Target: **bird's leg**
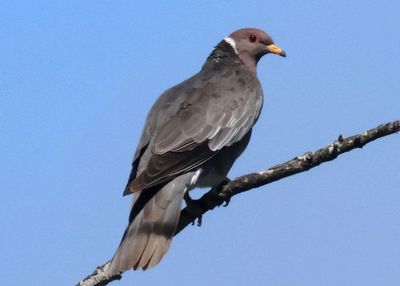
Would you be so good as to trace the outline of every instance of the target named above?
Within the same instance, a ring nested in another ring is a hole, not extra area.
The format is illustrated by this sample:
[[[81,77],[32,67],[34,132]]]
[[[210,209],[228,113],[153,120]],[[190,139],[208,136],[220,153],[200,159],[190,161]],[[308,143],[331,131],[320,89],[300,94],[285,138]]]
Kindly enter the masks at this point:
[[[190,213],[193,213],[189,210],[193,210],[195,209],[197,205],[196,204],[198,200],[195,200],[190,197],[189,192],[190,191],[186,191],[183,198],[186,204],[186,206]],[[198,216],[198,217],[195,215],[191,215],[193,218],[192,225],[194,225],[197,217],[197,226],[201,226],[202,222],[202,215]]]
[[[223,190],[224,192],[225,186],[231,181],[227,176],[222,182],[215,187],[215,192],[216,190],[217,194],[221,193]],[[230,201],[230,197],[226,197],[228,198],[224,199],[223,207],[227,207],[229,205]]]
[[[214,198],[214,200],[216,200],[220,202],[218,205],[219,207],[222,203],[223,208],[229,205],[230,201],[230,197],[226,196],[222,196],[220,195],[225,189],[227,184],[231,181],[229,178],[225,177],[225,179],[223,180],[218,184],[213,187],[210,192]]]
[[[191,198],[189,194],[189,190],[187,190],[184,194],[183,198],[186,204],[186,208],[190,216],[193,218],[192,225],[194,225],[197,217],[197,226],[201,226],[202,222],[202,210],[205,206],[201,205],[205,203],[200,200],[196,200]],[[223,198],[219,195],[225,188],[227,184],[231,181],[229,178],[225,177],[218,185],[216,185],[211,189],[210,194],[216,199],[222,200],[221,203],[223,207],[225,207],[229,205],[230,201],[230,196],[225,196],[227,197]]]
[[[187,206],[192,205],[194,201],[190,196],[189,193],[189,191],[185,191],[184,196],[184,198],[183,196],[185,202]]]

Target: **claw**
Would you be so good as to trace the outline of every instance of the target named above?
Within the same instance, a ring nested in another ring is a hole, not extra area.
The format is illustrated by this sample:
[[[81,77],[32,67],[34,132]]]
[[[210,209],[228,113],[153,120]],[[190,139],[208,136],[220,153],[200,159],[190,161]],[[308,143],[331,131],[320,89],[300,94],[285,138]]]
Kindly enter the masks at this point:
[[[197,220],[197,226],[200,227],[202,223],[202,215],[200,215]]]
[[[222,206],[225,207],[226,207],[230,204],[231,198],[227,198],[224,202]]]
[[[190,196],[188,192],[185,192],[184,197],[183,197],[187,207],[189,208],[193,205],[196,200],[193,200]],[[193,225],[197,224],[196,225],[200,227],[202,223],[202,216],[201,216],[197,218],[197,222],[196,224],[196,220],[195,216],[191,224]]]
[[[220,192],[224,191],[227,184],[231,181],[230,179],[226,177],[224,181],[222,181],[220,185],[218,187],[219,192]],[[223,207],[227,207],[229,204],[231,199],[229,198],[231,197],[229,197],[225,199],[222,205]]]

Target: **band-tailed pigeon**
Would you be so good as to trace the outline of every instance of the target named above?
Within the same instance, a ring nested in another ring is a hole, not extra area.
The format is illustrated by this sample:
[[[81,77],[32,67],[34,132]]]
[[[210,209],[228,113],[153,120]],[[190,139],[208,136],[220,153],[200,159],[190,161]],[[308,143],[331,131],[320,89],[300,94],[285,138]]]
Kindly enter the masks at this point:
[[[275,45],[270,36],[261,30],[252,28],[237,30],[219,43],[211,53],[200,71],[190,78],[164,92],[155,103],[149,112],[140,141],[135,154],[129,179],[123,195],[133,194],[133,204],[129,219],[129,224],[108,269],[109,274],[117,274],[131,268],[144,270],[158,264],[168,250],[178,222],[184,193],[196,187],[210,187],[218,185],[226,179],[227,174],[234,162],[247,146],[251,135],[252,128],[259,116],[263,102],[262,88],[256,75],[256,64],[264,54],[272,53],[285,57],[285,52]]]

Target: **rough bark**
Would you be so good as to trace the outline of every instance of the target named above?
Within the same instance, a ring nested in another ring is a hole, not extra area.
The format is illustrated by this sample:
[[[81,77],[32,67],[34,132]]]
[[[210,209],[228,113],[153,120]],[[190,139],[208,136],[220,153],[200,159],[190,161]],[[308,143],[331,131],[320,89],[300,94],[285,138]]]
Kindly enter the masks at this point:
[[[188,225],[193,223],[197,219],[200,224],[202,215],[218,206],[230,201],[231,198],[236,195],[293,175],[298,173],[307,171],[325,162],[332,161],[342,154],[348,152],[357,148],[361,148],[367,144],[377,139],[400,131],[400,120],[390,122],[356,135],[344,138],[341,134],[333,143],[314,152],[307,152],[301,156],[296,157],[286,162],[257,173],[252,173],[238,177],[219,188],[212,189],[203,195],[200,199],[192,201],[181,212],[180,220],[175,235],[179,233]],[[97,267],[93,273],[77,284],[77,286],[103,286],[112,281],[121,279],[122,275],[107,276],[104,271],[108,266],[109,261],[101,266]]]

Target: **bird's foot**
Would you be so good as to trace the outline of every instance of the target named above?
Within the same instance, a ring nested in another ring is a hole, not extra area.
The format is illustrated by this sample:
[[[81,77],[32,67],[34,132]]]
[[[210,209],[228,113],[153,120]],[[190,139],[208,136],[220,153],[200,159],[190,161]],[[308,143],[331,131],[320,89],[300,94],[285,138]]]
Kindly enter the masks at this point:
[[[196,208],[198,201],[199,200],[195,200],[190,197],[189,192],[185,192],[184,197],[183,197],[186,204],[187,210],[188,208],[190,213],[190,210],[194,210]],[[197,218],[197,226],[201,226],[202,222],[202,215],[198,216],[194,216],[193,214],[193,218],[192,225],[195,225]]]
[[[231,198],[229,197],[230,198],[226,198],[224,201],[223,205],[221,206],[226,207],[230,204]]]
[[[194,200],[190,197],[189,192],[186,191],[184,194],[183,198],[187,206],[191,205],[192,203],[193,205]]]
[[[219,197],[220,195],[220,193],[225,191],[226,189],[226,185],[231,181],[230,179],[226,177],[222,182],[213,188],[215,192]],[[223,207],[227,207],[229,205],[231,198],[230,200],[230,196],[223,196],[225,197],[221,199],[223,200],[222,205]]]
[[[202,224],[202,215],[200,215],[197,219],[197,225],[199,228]],[[192,223],[193,226],[195,223],[195,219]]]

